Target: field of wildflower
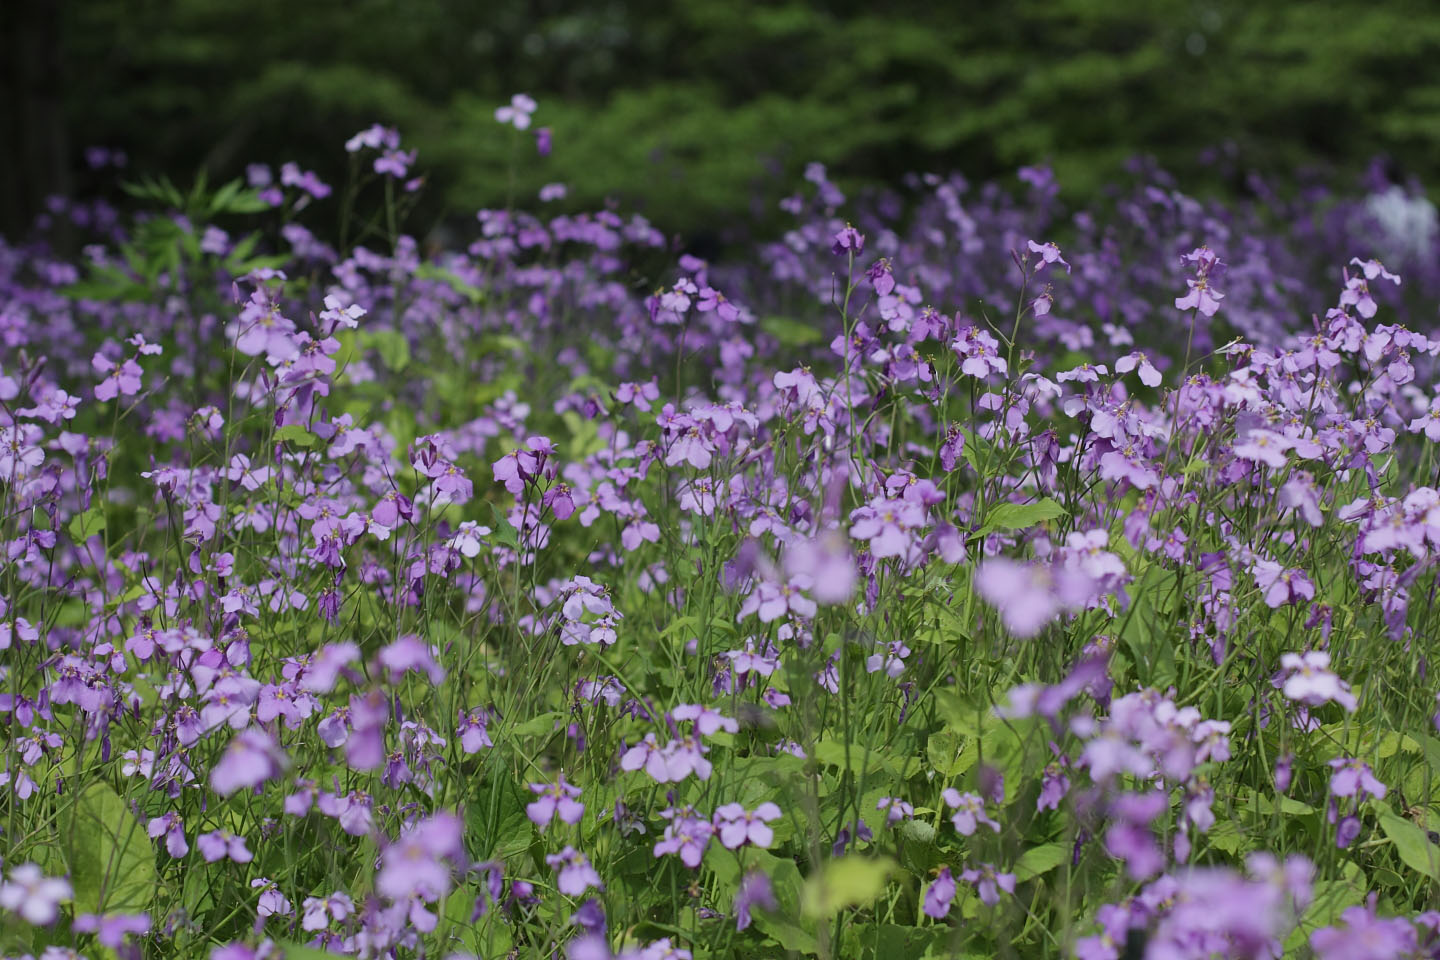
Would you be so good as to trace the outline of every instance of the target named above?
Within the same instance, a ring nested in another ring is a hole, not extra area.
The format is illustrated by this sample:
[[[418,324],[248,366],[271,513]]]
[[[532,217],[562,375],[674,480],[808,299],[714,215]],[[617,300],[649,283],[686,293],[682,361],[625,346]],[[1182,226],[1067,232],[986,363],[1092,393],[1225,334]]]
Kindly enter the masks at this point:
[[[564,185],[489,211],[443,248],[405,232],[423,177],[395,131],[374,126],[348,141],[351,178],[333,186],[291,163],[218,186],[123,176],[130,205],[54,201],[33,236],[0,243],[0,771],[0,955],[46,959],[609,958],[1379,959],[1440,957],[1440,737],[1435,678],[1440,416],[1440,242],[1433,208],[1411,186],[1248,183],[1248,200],[1204,202],[1141,162],[1095,211],[1069,210],[1045,167],[996,185],[931,174],[848,198],[818,164],[784,203],[788,233],[709,263],[624,210],[562,214]],[[498,130],[538,163],[551,147],[534,101],[520,95],[497,113]]]

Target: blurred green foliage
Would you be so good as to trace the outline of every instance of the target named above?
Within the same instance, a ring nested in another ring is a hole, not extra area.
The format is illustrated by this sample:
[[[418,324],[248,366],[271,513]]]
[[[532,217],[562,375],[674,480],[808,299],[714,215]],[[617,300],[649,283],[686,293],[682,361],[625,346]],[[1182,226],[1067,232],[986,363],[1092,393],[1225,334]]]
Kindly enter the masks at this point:
[[[903,172],[960,170],[975,178],[1008,174],[1022,164],[1050,161],[1069,196],[1082,200],[1119,174],[1125,157],[1148,152],[1197,187],[1234,187],[1223,167],[1196,162],[1204,148],[1232,144],[1239,168],[1283,171],[1318,162],[1356,169],[1375,153],[1388,153],[1402,170],[1432,180],[1440,146],[1440,9],[1432,0],[1192,0],[1015,0],[1005,3],[807,3],[794,0],[592,0],[303,0],[51,0],[60,3],[63,99],[73,154],[93,143],[124,147],[134,168],[188,178],[203,164],[218,178],[238,174],[246,162],[296,160],[335,178],[343,168],[342,141],[375,120],[399,127],[432,179],[426,217],[460,216],[554,180],[568,182],[574,207],[620,198],[668,229],[695,231],[753,218],[756,195],[767,213],[811,159],[825,162],[844,180],[892,181]],[[536,123],[554,129],[554,155],[537,159],[532,138],[497,125],[492,110],[520,90],[541,101]]]

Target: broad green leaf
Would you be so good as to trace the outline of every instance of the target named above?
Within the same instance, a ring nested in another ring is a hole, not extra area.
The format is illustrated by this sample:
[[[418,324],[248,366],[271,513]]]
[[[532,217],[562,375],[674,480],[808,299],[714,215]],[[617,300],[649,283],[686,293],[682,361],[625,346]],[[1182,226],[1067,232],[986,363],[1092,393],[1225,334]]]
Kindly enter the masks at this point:
[[[76,800],[70,815],[70,867],[76,912],[138,912],[147,908],[156,892],[155,852],[143,826],[127,807],[124,800],[107,784],[98,782],[89,786]]]
[[[275,944],[280,947],[283,953],[284,960],[334,960],[335,955],[324,950],[286,941],[279,941]]]
[[[974,738],[964,739],[952,729],[945,728],[930,736],[927,742],[927,758],[932,768],[942,777],[949,778],[957,776],[972,767],[979,757]]]
[[[1041,875],[1063,864],[1071,855],[1071,846],[1060,841],[1031,848],[1024,853],[1015,864],[1013,871],[1018,881],[1022,882]]]
[[[813,918],[826,918],[845,908],[867,904],[884,892],[887,879],[895,864],[888,858],[868,858],[860,856],[848,856],[827,862],[819,873],[808,880],[802,893],[802,913]]]
[[[820,342],[824,336],[823,332],[815,326],[792,318],[781,316],[769,316],[760,320],[759,325],[761,329],[772,336],[785,347],[798,347],[810,345]]]
[[[411,353],[408,339],[400,332],[392,329],[379,328],[371,330],[365,330],[362,335],[362,341],[368,347],[375,349],[388,369],[394,373],[400,373],[409,365]]]
[[[1048,497],[1036,502],[1028,504],[1002,503],[997,505],[987,513],[981,533],[986,534],[995,530],[1015,530],[1026,529],[1041,523],[1064,515],[1068,512],[1057,502]]]
[[[498,507],[492,502],[490,506],[496,539],[502,544],[518,551],[519,547],[519,532],[508,520]]]
[[[1440,880],[1440,848],[1430,842],[1425,831],[1415,824],[1393,813],[1387,811],[1380,816],[1380,825],[1387,838],[1393,842],[1402,861],[1412,869],[1435,880]]]
[[[893,764],[887,756],[878,750],[868,750],[861,744],[851,744],[848,748],[848,764],[845,744],[826,738],[819,741],[814,747],[814,756],[817,761],[834,766],[842,770],[849,768],[858,773],[863,768],[868,775],[884,770],[893,770]]]
[[[102,532],[106,529],[106,517],[102,504],[96,500],[89,509],[72,517],[67,528],[76,543],[81,543],[90,537]]]
[[[1300,923],[1287,939],[1284,945],[1284,956],[1299,955],[1295,952],[1308,940],[1310,932],[1318,928],[1333,925],[1346,908],[1357,905],[1365,899],[1366,891],[1362,873],[1354,863],[1347,863],[1341,871],[1346,875],[1341,880],[1318,880],[1314,885],[1314,898],[1303,914]]]
[[[279,428],[275,432],[274,437],[277,442],[288,443],[296,446],[308,448],[317,444],[320,440],[304,426],[300,424],[290,424]]]

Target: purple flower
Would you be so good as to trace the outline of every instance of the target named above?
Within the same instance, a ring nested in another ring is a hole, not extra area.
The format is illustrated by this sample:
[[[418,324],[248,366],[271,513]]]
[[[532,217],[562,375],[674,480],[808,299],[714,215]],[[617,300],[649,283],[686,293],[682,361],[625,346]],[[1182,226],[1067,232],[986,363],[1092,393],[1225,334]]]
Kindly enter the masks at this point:
[[[1281,684],[1282,691],[1287,698],[1312,707],[1335,701],[1351,713],[1357,709],[1357,702],[1348,684],[1329,670],[1330,656],[1326,651],[1308,651],[1303,654],[1287,653],[1282,656],[1281,665],[1285,675]]]
[[[1334,772],[1330,782],[1330,792],[1336,797],[1357,797],[1362,799],[1367,795],[1383,799],[1388,791],[1386,786],[1376,778],[1368,765],[1358,759],[1341,757],[1328,762]]]
[[[190,850],[185,836],[183,820],[178,813],[170,812],[160,817],[152,818],[147,825],[147,835],[153,839],[165,835],[166,849],[173,858],[183,858]]]
[[[1136,351],[1119,358],[1116,362],[1115,369],[1118,374],[1124,374],[1138,369],[1138,376],[1142,383],[1149,387],[1158,387],[1162,380],[1161,375],[1144,351]]]
[[[101,915],[87,913],[77,915],[70,928],[75,932],[96,934],[97,940],[104,946],[117,950],[124,946],[125,938],[130,935],[143,936],[150,930],[150,918],[147,913],[129,914],[109,913]]]
[[[212,789],[222,796],[227,796],[241,789],[252,788],[278,776],[288,765],[288,761],[272,737],[261,728],[251,726],[231,740],[224,753],[211,772],[210,782]]]
[[[733,906],[736,918],[737,931],[743,931],[751,925],[751,910],[757,906],[766,910],[776,910],[778,906],[769,877],[760,870],[747,872],[741,880],[736,893]]]
[[[47,926],[55,921],[59,914],[59,904],[72,899],[73,891],[67,879],[46,877],[39,866],[33,863],[24,863],[10,869],[8,879],[0,883],[0,908],[16,913],[29,924],[37,926]]]
[[[903,556],[907,553],[913,540],[912,531],[924,526],[927,521],[924,505],[911,500],[880,498],[851,512],[851,538],[869,541],[871,555],[878,559]]]
[[[251,888],[260,890],[256,909],[258,917],[281,916],[289,916],[293,914],[293,905],[283,894],[274,882],[264,877],[259,877],[252,880],[250,884]]]
[[[526,805],[526,813],[530,820],[543,831],[557,814],[564,823],[576,824],[584,814],[585,805],[578,800],[582,792],[580,788],[568,783],[562,775],[555,784],[532,783],[528,785],[528,789],[539,796],[537,800]]]
[[[697,817],[691,809],[669,811],[661,815],[671,820],[659,841],[654,846],[652,852],[656,858],[669,854],[677,854],[685,865],[693,870],[699,867],[705,850],[716,829],[711,821]]]
[[[843,534],[831,531],[814,539],[799,539],[787,543],[783,558],[785,569],[794,582],[803,576],[810,583],[809,592],[818,603],[829,605],[845,603],[853,594],[857,578],[857,571]]]
[[[1185,280],[1189,289],[1186,295],[1175,300],[1175,307],[1180,310],[1196,309],[1201,314],[1208,317],[1212,316],[1219,310],[1219,301],[1224,300],[1224,295],[1210,288],[1210,273],[1220,264],[1215,254],[1206,247],[1200,247],[1181,258],[1196,265],[1196,277]]]
[[[1052,242],[1041,243],[1031,240],[1026,244],[1030,252],[1040,254],[1041,259],[1037,267],[1037,272],[1044,267],[1058,262],[1066,268],[1068,274],[1071,270],[1070,264],[1062,258],[1059,246]]]
[[[325,898],[309,897],[302,903],[303,913],[301,927],[307,931],[323,930],[329,927],[332,920],[337,922],[342,921],[354,913],[354,903],[350,896],[338,891]]]
[[[382,856],[382,866],[375,879],[376,890],[384,896],[396,900],[417,897],[428,902],[443,898],[451,888],[451,873],[447,861],[463,868],[465,864],[461,820],[450,812],[440,812],[417,823],[405,831],[397,841],[386,848]]]
[[[1311,599],[1315,596],[1315,587],[1303,570],[1296,569],[1286,569],[1274,561],[1260,559],[1255,561],[1251,569],[1258,587],[1263,591],[1266,604],[1273,609]]]
[[[772,802],[764,802],[753,811],[747,811],[738,803],[726,804],[716,810],[715,822],[722,845],[730,849],[735,849],[748,843],[761,848],[768,848],[774,840],[773,830],[768,826],[769,822],[781,818],[781,809]]]
[[[560,853],[545,856],[547,864],[558,870],[558,880],[557,885],[560,892],[570,896],[578,897],[591,887],[603,891],[604,887],[600,877],[591,865],[587,858],[572,846],[566,846]]]
[[[945,918],[950,912],[957,887],[949,867],[943,867],[926,890],[923,900],[923,913],[936,920]]]
[[[848,225],[834,235],[831,249],[833,254],[840,255],[848,251],[857,256],[861,253],[864,247],[865,239],[853,226]]]
[[[248,849],[243,837],[232,833],[227,830],[216,830],[197,836],[196,846],[206,862],[215,862],[227,858],[236,863],[244,864],[253,860],[253,854]]]
[[[1342,912],[1339,924],[1314,931],[1310,937],[1309,944],[1316,957],[1326,960],[1385,960],[1413,956],[1418,948],[1417,933],[1413,922],[1403,917],[1380,918],[1375,911],[1376,896],[1371,894],[1366,904],[1349,907]]]
[[[96,353],[92,359],[92,367],[102,378],[94,389],[95,398],[100,401],[112,400],[119,396],[133,396],[141,390],[143,371],[134,359],[126,359],[117,365],[100,353]]]
[[[953,788],[948,788],[943,791],[942,797],[948,806],[957,808],[957,812],[952,816],[952,823],[961,835],[968,836],[974,834],[978,825],[983,823],[998,833],[1001,826],[986,814],[984,800],[977,793],[961,793]]]
[[[531,123],[532,116],[537,108],[536,100],[525,94],[521,93],[513,95],[509,104],[496,109],[494,115],[497,122],[512,126],[516,129],[522,131],[528,129]]]
[[[1013,895],[1017,879],[1014,874],[997,872],[993,865],[983,862],[978,868],[965,868],[960,878],[976,887],[980,899],[985,905],[993,906],[999,903],[999,890]]]
[[[893,825],[902,820],[914,819],[914,809],[912,804],[899,798],[889,797],[881,797],[877,802],[876,811],[885,811],[887,825]]]
[[[975,573],[974,586],[977,593],[990,604],[996,607],[1007,630],[1019,638],[1032,637],[1063,611],[1080,609],[1089,601],[1094,589],[1092,580],[1078,570],[1035,564],[1026,564],[999,557],[984,561]]]

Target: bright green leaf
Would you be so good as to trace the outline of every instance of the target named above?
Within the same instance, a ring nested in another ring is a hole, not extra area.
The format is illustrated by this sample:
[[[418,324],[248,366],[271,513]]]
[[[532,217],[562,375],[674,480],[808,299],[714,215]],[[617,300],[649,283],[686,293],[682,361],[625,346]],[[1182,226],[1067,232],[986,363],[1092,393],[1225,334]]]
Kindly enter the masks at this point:
[[[808,880],[802,893],[802,913],[813,918],[823,918],[849,907],[867,904],[883,893],[889,874],[896,864],[888,858],[873,859],[859,856],[849,856],[827,862],[820,872]]]

